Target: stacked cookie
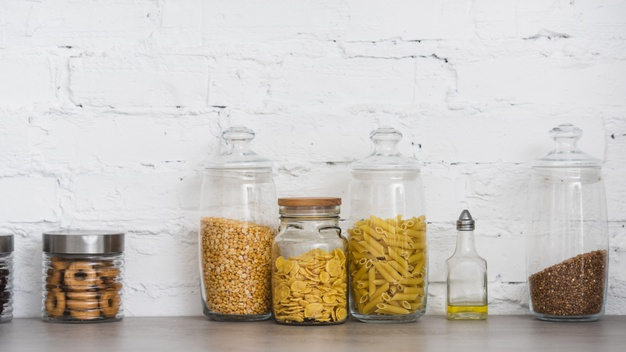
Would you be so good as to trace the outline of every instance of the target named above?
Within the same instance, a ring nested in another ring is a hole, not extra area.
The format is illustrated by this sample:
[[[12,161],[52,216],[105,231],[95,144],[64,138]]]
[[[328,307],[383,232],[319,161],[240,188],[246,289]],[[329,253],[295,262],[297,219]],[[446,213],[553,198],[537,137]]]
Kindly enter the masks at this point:
[[[5,308],[10,302],[11,298],[11,294],[9,278],[10,271],[5,267],[2,259],[0,257],[0,317],[4,312]]]
[[[120,293],[122,286],[119,268],[113,260],[86,258],[74,258],[67,256],[52,256],[49,261],[49,265],[44,269],[46,280],[45,288],[44,317],[65,321],[97,321],[116,320],[121,304]]]

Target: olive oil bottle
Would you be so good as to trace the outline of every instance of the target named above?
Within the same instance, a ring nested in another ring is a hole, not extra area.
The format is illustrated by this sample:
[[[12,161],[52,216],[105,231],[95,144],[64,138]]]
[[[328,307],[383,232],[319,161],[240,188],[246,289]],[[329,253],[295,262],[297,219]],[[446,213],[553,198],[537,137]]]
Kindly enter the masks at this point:
[[[479,256],[475,249],[474,236],[475,223],[468,210],[463,210],[457,222],[457,240],[455,253],[446,261],[447,275],[447,293],[446,302],[447,318],[451,320],[483,320],[487,318],[488,310],[487,267],[487,262]]]

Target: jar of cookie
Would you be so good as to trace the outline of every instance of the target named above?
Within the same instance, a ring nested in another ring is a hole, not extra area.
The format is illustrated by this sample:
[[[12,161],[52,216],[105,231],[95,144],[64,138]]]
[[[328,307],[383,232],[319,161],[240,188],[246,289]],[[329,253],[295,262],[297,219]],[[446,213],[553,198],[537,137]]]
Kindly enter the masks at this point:
[[[13,239],[13,235],[4,235],[0,234],[0,323],[12,320],[13,316],[13,294],[12,290],[13,284],[13,252],[14,246]]]
[[[70,323],[89,323],[119,321],[123,318],[122,299],[124,263],[123,253],[124,249],[124,233],[113,231],[81,230],[60,230],[43,233],[43,300],[42,319],[47,322]]]

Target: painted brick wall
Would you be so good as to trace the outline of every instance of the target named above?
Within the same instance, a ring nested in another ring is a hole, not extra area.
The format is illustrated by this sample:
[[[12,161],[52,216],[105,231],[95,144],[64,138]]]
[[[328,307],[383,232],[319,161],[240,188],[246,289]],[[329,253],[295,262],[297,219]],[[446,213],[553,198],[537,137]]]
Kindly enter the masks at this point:
[[[496,314],[523,314],[527,312],[524,260],[525,192],[530,173],[528,162],[545,154],[552,147],[547,130],[566,121],[583,128],[582,149],[604,161],[611,239],[608,314],[626,314],[626,44],[626,0],[331,0],[208,0],[3,0],[0,4],[0,231],[15,234],[15,316],[38,317],[41,304],[41,232],[61,227],[118,228],[127,231],[126,272],[126,308],[128,316],[201,315],[197,262],[197,213],[203,161],[220,150],[220,130],[240,123],[256,130],[255,150],[274,160],[278,196],[342,196],[346,204],[350,163],[370,153],[369,132],[380,125],[392,125],[405,133],[400,149],[422,161],[429,223],[430,275],[429,314],[443,314],[445,259],[452,254],[455,240],[454,219],[467,206],[477,220],[477,249],[489,262],[490,313]],[[343,217],[348,216],[349,204],[343,205]]]

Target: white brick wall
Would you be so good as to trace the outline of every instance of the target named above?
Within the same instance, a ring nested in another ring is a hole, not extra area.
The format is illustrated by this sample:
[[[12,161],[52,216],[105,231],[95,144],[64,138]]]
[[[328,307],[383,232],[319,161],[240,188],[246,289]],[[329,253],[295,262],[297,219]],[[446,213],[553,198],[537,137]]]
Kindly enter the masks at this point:
[[[552,145],[546,131],[561,122],[573,122],[585,131],[580,147],[604,161],[611,239],[608,314],[626,314],[626,98],[626,0],[446,0],[442,1],[410,0],[258,1],[196,0],[2,0],[0,8],[0,231],[16,234],[15,316],[22,317],[40,315],[41,232],[59,227],[118,228],[127,231],[127,314],[132,315],[201,315],[196,252],[197,211],[203,161],[219,151],[221,128],[244,123],[258,132],[253,148],[276,161],[275,179],[279,196],[328,195],[344,197],[343,217],[348,216],[349,163],[370,153],[369,132],[380,125],[392,125],[404,131],[401,151],[422,161],[428,212],[431,280],[428,314],[443,314],[445,259],[452,254],[455,238],[453,223],[462,208],[468,207],[477,220],[477,249],[489,262],[491,314],[527,314],[524,261],[525,191],[529,176],[528,162],[546,153]]]

